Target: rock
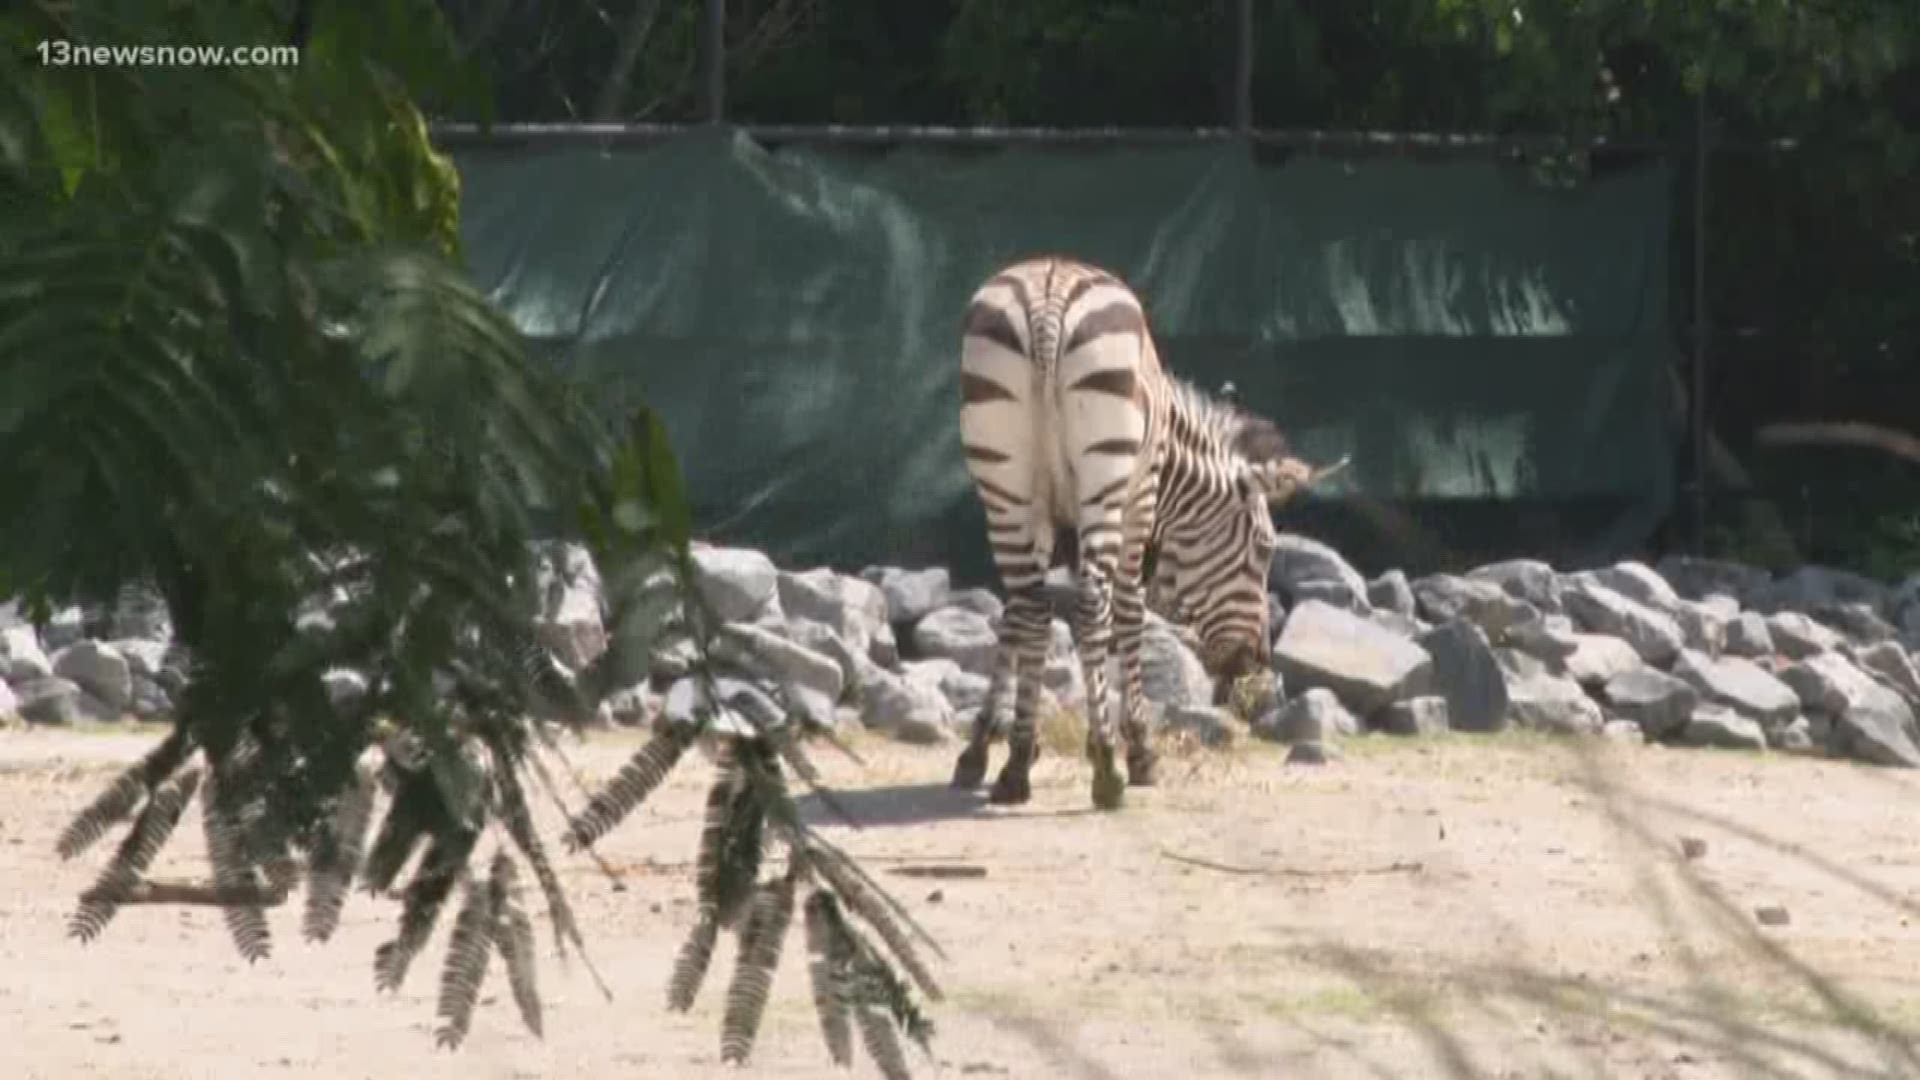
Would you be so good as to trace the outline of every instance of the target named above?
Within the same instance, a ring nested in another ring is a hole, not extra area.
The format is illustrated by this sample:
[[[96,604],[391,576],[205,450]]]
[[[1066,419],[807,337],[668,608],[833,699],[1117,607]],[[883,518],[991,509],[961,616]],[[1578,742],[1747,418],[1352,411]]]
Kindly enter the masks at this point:
[[[923,658],[944,658],[954,660],[964,670],[984,675],[991,675],[998,644],[997,637],[988,619],[977,612],[949,605],[924,615],[912,629],[912,641],[917,655]]]
[[[1888,590],[1878,581],[1857,573],[1833,568],[1811,565],[1802,567],[1747,594],[1743,598],[1748,607],[1768,613],[1775,613],[1788,610],[1806,612],[1841,603],[1863,603],[1876,608],[1887,598]]]
[[[1704,839],[1695,837],[1683,837],[1680,842],[1682,856],[1690,861],[1702,858],[1707,854],[1708,844]]]
[[[1598,705],[1572,680],[1543,671],[1534,671],[1524,674],[1510,675],[1508,683],[1509,711],[1513,723],[1520,727],[1560,734],[1578,735],[1597,734],[1603,726],[1605,719]]]
[[[1646,666],[1642,658],[1629,643],[1618,638],[1605,635],[1580,633],[1575,635],[1578,645],[1574,652],[1563,661],[1564,674],[1583,687],[1590,688],[1602,686],[1619,674]]]
[[[1920,731],[1916,731],[1915,715],[1905,701],[1883,687],[1876,687],[1882,692],[1865,701],[1856,703],[1833,721],[1831,744],[1835,752],[1843,756],[1878,765],[1920,769]]]
[[[1679,733],[1679,741],[1686,746],[1728,749],[1763,750],[1767,749],[1767,740],[1762,725],[1757,721],[1741,715],[1730,708],[1713,702],[1703,702]]]
[[[1589,631],[1623,639],[1648,663],[1663,666],[1671,662],[1685,646],[1684,636],[1677,621],[1672,617],[1627,597],[1587,575],[1571,575],[1562,599],[1575,624]]]
[[[1801,705],[1808,711],[1837,717],[1856,703],[1868,700],[1884,688],[1847,658],[1837,653],[1820,653],[1780,669],[1779,678],[1792,689]]]
[[[1511,627],[1503,639],[1505,644],[1549,665],[1560,665],[1578,650],[1582,640],[1569,618],[1563,615],[1546,615]]]
[[[769,557],[751,549],[697,545],[692,549],[696,586],[721,623],[748,623],[779,615],[778,571]]]
[[[656,687],[664,687],[685,676],[692,668],[698,657],[696,646],[690,638],[682,635],[675,635],[654,645],[649,657],[649,675]]]
[[[1329,580],[1310,580],[1297,583],[1288,589],[1288,601],[1296,605],[1311,600],[1317,600],[1339,608],[1361,614],[1368,614],[1371,606],[1364,595],[1357,596],[1350,591],[1347,583]]]
[[[1916,572],[1905,579],[1888,594],[1885,607],[1889,618],[1900,632],[1910,648],[1920,650],[1920,572]]]
[[[1434,573],[1411,582],[1419,613],[1436,625],[1456,619],[1463,619],[1481,628],[1490,638],[1499,639],[1509,628],[1532,619],[1538,613],[1530,604],[1515,597],[1495,582]]]
[[[130,639],[113,640],[107,644],[125,658],[133,675],[139,677],[157,678],[159,674],[168,664],[169,655],[172,649],[168,643],[156,640]]]
[[[0,724],[8,723],[20,717],[20,703],[18,697],[6,682],[0,680]]]
[[[1765,905],[1754,908],[1756,921],[1761,925],[1771,927],[1787,926],[1791,922],[1790,912],[1785,907],[1777,905]]]
[[[1880,616],[1872,605],[1858,602],[1842,602],[1822,606],[1813,612],[1817,618],[1855,642],[1864,645],[1895,641],[1899,635],[1897,629]]]
[[[938,687],[889,674],[868,687],[862,698],[862,722],[870,729],[884,733],[900,741],[917,745],[938,745],[952,739],[958,721],[953,709]]]
[[[1232,714],[1221,708],[1186,706],[1167,707],[1163,715],[1162,726],[1167,732],[1188,734],[1207,748],[1220,749],[1232,746],[1236,735]]]
[[[1416,599],[1404,571],[1394,569],[1386,572],[1367,584],[1367,597],[1370,604],[1376,611],[1384,611],[1412,620],[1416,614]]]
[[[1717,606],[1704,601],[1680,600],[1672,614],[1681,628],[1684,646],[1710,655],[1718,655],[1725,650],[1728,614]]]
[[[1758,612],[1743,612],[1727,623],[1726,630],[1725,650],[1728,655],[1753,659],[1769,657],[1776,651],[1775,645],[1766,618]]]
[[[737,664],[758,677],[780,686],[787,695],[789,703],[816,725],[830,728],[834,724],[836,707],[845,688],[845,675],[841,664],[833,657],[799,645],[757,625],[737,624],[725,627],[711,645],[715,658]]]
[[[1449,708],[1447,698],[1435,695],[1428,695],[1391,703],[1378,714],[1376,720],[1377,727],[1386,733],[1403,736],[1433,735],[1449,731]]]
[[[1265,738],[1282,742],[1325,742],[1358,735],[1360,723],[1331,690],[1316,687],[1307,691],[1256,722],[1256,733]]]
[[[5,668],[0,673],[8,682],[20,683],[51,676],[53,672],[52,662],[41,647],[38,635],[31,626],[17,625],[0,630],[0,660],[4,660]]]
[[[1769,745],[1773,749],[1794,753],[1811,753],[1818,749],[1822,742],[1815,740],[1813,722],[1805,716],[1800,716],[1783,726],[1768,731]]]
[[[1332,606],[1353,610],[1370,606],[1366,581],[1336,550],[1318,540],[1283,532],[1277,537],[1269,574],[1269,586],[1291,605],[1298,605],[1304,598],[1296,594],[1297,587],[1309,582],[1321,584],[1314,598]]]
[[[172,641],[173,633],[169,610],[163,595],[151,584],[141,583],[124,588],[108,615],[109,636],[116,639],[136,639],[163,642]]]
[[[1420,646],[1381,629],[1368,620],[1319,601],[1309,601],[1294,608],[1273,652],[1273,666],[1290,685],[1305,690],[1320,686],[1331,690],[1358,712],[1366,715],[1392,701],[1426,691],[1430,686],[1432,660]]]
[[[869,581],[836,573],[825,567],[796,573],[777,573],[776,580],[780,608],[788,619],[817,623],[830,629],[853,650],[873,658],[876,641],[884,633],[892,641],[887,600],[881,588]]]
[[[608,720],[613,724],[626,727],[647,727],[661,710],[661,699],[648,684],[644,683],[615,692],[607,697],[605,704]]]
[[[1769,636],[1779,654],[1797,660],[1839,649],[1846,642],[1840,634],[1818,623],[1804,613],[1793,611],[1781,611],[1767,617]]]
[[[131,668],[126,658],[110,645],[91,640],[82,640],[56,653],[53,658],[53,670],[56,675],[71,681],[97,698],[109,708],[117,713],[128,708],[132,701]]]
[[[1912,706],[1897,692],[1863,672],[1838,654],[1823,654],[1799,661],[1783,670],[1782,677],[1812,712],[1831,718],[1832,728],[1829,742],[1837,754],[1877,764],[1920,768],[1920,732]]]
[[[596,582],[592,585],[577,581],[562,588],[557,602],[535,625],[536,635],[542,646],[571,671],[582,671],[608,648],[608,635],[602,619],[600,591]]]
[[[1549,564],[1539,560],[1512,559],[1476,568],[1466,575],[1470,580],[1491,582],[1543,614],[1559,614],[1563,613],[1562,596],[1563,590],[1560,577]]]
[[[69,726],[85,718],[81,700],[83,690],[75,683],[58,675],[27,680],[13,688],[16,695],[18,716],[33,724]]]
[[[960,670],[956,666],[954,670],[943,675],[939,681],[938,688],[957,712],[978,709],[986,704],[992,681],[987,677]]]
[[[77,606],[70,606],[53,612],[49,621],[39,632],[42,647],[50,652],[54,652],[76,643],[86,636],[86,613]]]
[[[1647,666],[1639,666],[1616,674],[1605,683],[1602,695],[1611,711],[1621,718],[1633,721],[1649,739],[1662,739],[1685,727],[1700,705],[1702,696],[1693,686],[1683,680]]]
[[[1375,608],[1365,613],[1365,617],[1377,626],[1397,636],[1409,638],[1415,638],[1429,629],[1417,619],[1384,609]]]
[[[1338,759],[1338,749],[1323,743],[1315,742],[1294,743],[1290,748],[1286,761],[1288,765],[1324,766]]]
[[[985,588],[971,588],[952,593],[949,599],[949,605],[973,611],[984,616],[991,622],[997,622],[1003,615],[1004,605],[998,596]]]
[[[1470,732],[1490,732],[1502,729],[1508,721],[1509,699],[1505,680],[1486,635],[1476,626],[1460,619],[1422,634],[1416,642],[1430,657],[1432,664],[1431,686],[1446,701],[1448,725],[1455,730]]]
[[[910,570],[882,567],[871,567],[861,572],[861,578],[875,584],[882,590],[887,606],[889,621],[896,626],[910,626],[936,609],[947,605],[951,590],[950,574],[944,567]]]
[[[1682,598],[1669,582],[1644,564],[1631,560],[1588,572],[1594,581],[1640,604],[1669,615],[1675,615],[1682,602]]]
[[[1911,705],[1920,708],[1920,668],[1898,642],[1886,641],[1858,650],[1854,655],[1855,661],[1865,670],[1878,676],[1906,698]]]
[[[1601,729],[1601,737],[1610,742],[1622,744],[1639,745],[1646,741],[1642,728],[1634,721],[1622,719],[1606,720]]]
[[[1212,704],[1213,682],[1196,654],[1171,623],[1149,615],[1142,637],[1142,671],[1145,696],[1151,701],[1167,706],[1179,705],[1205,707]]]
[[[1740,715],[1769,726],[1785,724],[1798,714],[1801,707],[1800,699],[1789,685],[1749,660],[1736,657],[1713,658],[1687,649],[1675,663],[1671,672],[1698,690],[1705,702],[1728,706]]]
[[[1765,570],[1730,561],[1684,556],[1671,556],[1660,561],[1656,567],[1661,576],[1684,598],[1698,600],[1715,593],[1743,598],[1765,586],[1772,578]]]

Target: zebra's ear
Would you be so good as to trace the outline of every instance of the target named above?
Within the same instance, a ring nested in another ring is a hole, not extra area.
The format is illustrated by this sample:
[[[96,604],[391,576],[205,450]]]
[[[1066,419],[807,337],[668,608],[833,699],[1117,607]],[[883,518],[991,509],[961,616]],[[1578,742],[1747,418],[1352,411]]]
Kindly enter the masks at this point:
[[[1318,468],[1290,455],[1262,462],[1252,467],[1252,474],[1265,495],[1270,505],[1276,507],[1282,505],[1301,489],[1311,486],[1344,469],[1350,463],[1350,456],[1344,456],[1332,466]]]

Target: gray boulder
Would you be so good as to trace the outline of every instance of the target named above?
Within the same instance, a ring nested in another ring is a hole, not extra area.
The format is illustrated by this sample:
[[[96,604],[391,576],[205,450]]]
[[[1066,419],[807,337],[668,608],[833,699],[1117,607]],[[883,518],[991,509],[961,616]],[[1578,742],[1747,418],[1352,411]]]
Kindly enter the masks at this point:
[[[132,703],[132,670],[126,658],[112,646],[93,640],[82,640],[56,653],[53,658],[53,671],[57,676],[69,680],[92,695],[117,714],[126,711]]]
[[[1562,599],[1563,587],[1559,576],[1550,565],[1542,561],[1527,559],[1511,559],[1476,568],[1466,575],[1469,580],[1490,582],[1502,588],[1510,595],[1526,603],[1543,614],[1559,614],[1563,612]]]
[[[1731,561],[1685,556],[1673,556],[1662,559],[1656,566],[1657,572],[1684,598],[1698,600],[1715,593],[1743,599],[1765,586],[1772,578],[1767,571]]]
[[[1602,634],[1576,633],[1578,648],[1562,662],[1563,673],[1584,688],[1596,688],[1604,685],[1619,674],[1646,666],[1641,656],[1632,646],[1622,639]]]
[[[862,695],[861,716],[864,726],[902,742],[918,745],[938,745],[951,740],[958,725],[957,715],[936,682],[884,673],[884,677],[869,686]],[[902,666],[911,670],[911,663]]]
[[[1527,661],[1508,668],[1509,713],[1513,723],[1519,727],[1559,734],[1578,735],[1598,734],[1606,720],[1599,706],[1571,679],[1544,670],[1538,661]]]
[[[778,571],[770,558],[761,552],[749,549],[698,545],[692,550],[696,587],[722,623],[748,623],[779,616]]]
[[[1673,616],[1682,603],[1682,598],[1672,585],[1651,568],[1642,563],[1630,560],[1587,572],[1596,582],[1642,605]]]
[[[1863,669],[1877,676],[1904,696],[1911,705],[1920,708],[1920,668],[1899,642],[1887,641],[1857,650],[1853,658]]]
[[[1289,743],[1313,742],[1322,743],[1358,735],[1361,724],[1331,690],[1316,686],[1257,720],[1254,725],[1256,733],[1267,739]]]
[[[1529,621],[1537,615],[1536,609],[1494,582],[1446,574],[1432,574],[1411,582],[1419,613],[1429,621],[1438,624],[1461,618],[1481,628],[1490,638],[1499,639],[1513,626]]]
[[[1623,639],[1647,662],[1659,666],[1670,664],[1685,646],[1684,634],[1675,618],[1628,597],[1601,583],[1598,578],[1584,573],[1569,576],[1563,598],[1565,606],[1577,625],[1589,631]]]
[[[802,646],[758,625],[736,624],[725,627],[712,646],[716,658],[734,663],[759,677],[782,687],[791,704],[817,725],[831,727],[836,721],[836,707],[845,688],[845,673],[840,663],[833,657]]]
[[[1878,608],[1887,597],[1888,591],[1882,583],[1858,573],[1823,566],[1804,566],[1753,591],[1743,597],[1748,607],[1770,613],[1789,610],[1806,612],[1841,603],[1862,603]]]
[[[1435,695],[1427,695],[1394,702],[1376,714],[1376,725],[1382,732],[1402,736],[1418,736],[1445,733],[1450,727],[1449,705],[1446,698]]]
[[[862,571],[860,576],[881,589],[885,599],[890,621],[897,626],[910,626],[936,609],[947,605],[952,590],[949,571],[939,567],[915,570],[886,567],[871,567]]]
[[[1392,569],[1367,584],[1367,597],[1372,607],[1377,611],[1384,611],[1412,620],[1416,614],[1416,599],[1406,575],[1402,570]]]
[[[1796,661],[1821,653],[1839,650],[1846,642],[1841,634],[1820,624],[1804,613],[1796,611],[1779,611],[1767,617],[1769,636],[1779,654]]]
[[[1170,733],[1189,735],[1203,746],[1214,749],[1223,749],[1234,744],[1237,730],[1232,714],[1224,709],[1211,707],[1175,706],[1166,710],[1161,721],[1163,729]]]
[[[1767,619],[1757,612],[1746,611],[1741,613],[1727,623],[1726,630],[1725,650],[1728,655],[1753,659],[1773,656],[1776,650]]]
[[[1687,746],[1760,751],[1768,748],[1768,741],[1763,726],[1757,721],[1745,716],[1726,706],[1710,702],[1703,702],[1679,733],[1679,742]]]
[[[1698,690],[1706,702],[1721,704],[1768,727],[1786,724],[1800,711],[1801,700],[1791,687],[1750,660],[1737,657],[1711,657],[1687,649],[1675,663],[1671,672]]]
[[[1433,661],[1419,645],[1384,630],[1364,618],[1319,601],[1307,601],[1294,609],[1273,651],[1273,666],[1288,684],[1303,690],[1319,687],[1331,690],[1353,709],[1364,716],[1393,701],[1429,690]]]
[[[1610,710],[1619,717],[1635,722],[1648,739],[1662,739],[1682,729],[1695,714],[1702,700],[1698,691],[1687,682],[1647,666],[1639,666],[1616,675],[1606,682],[1602,694]]]
[[[1420,636],[1416,642],[1432,661],[1431,687],[1446,703],[1448,724],[1453,729],[1468,732],[1490,732],[1502,729],[1508,721],[1509,700],[1505,678],[1486,635],[1476,626],[1461,619],[1437,627]]]
[[[1510,629],[1504,638],[1504,645],[1526,654],[1551,666],[1559,665],[1578,651],[1582,639],[1571,620],[1563,615],[1546,615],[1520,624]]]
[[[954,660],[962,669],[984,675],[991,675],[998,644],[996,633],[987,617],[969,609],[949,606],[937,609],[921,618],[913,627],[912,640],[917,656],[928,659],[943,658]]]
[[[16,625],[0,630],[0,661],[4,662],[4,669],[0,669],[0,676],[14,684],[51,676],[53,672],[52,662],[43,650],[36,632],[30,625]]]
[[[1351,611],[1369,606],[1368,587],[1364,577],[1330,546],[1311,538],[1283,532],[1277,538],[1269,572],[1269,585],[1291,605],[1311,598]],[[1301,595],[1300,587],[1310,583],[1316,586],[1309,595]]]
[[[780,608],[788,619],[816,623],[831,629],[851,648],[878,661],[880,657],[874,655],[877,641],[884,634],[892,641],[887,600],[880,587],[864,579],[838,574],[827,568],[817,568],[797,573],[777,573],[776,580]]]

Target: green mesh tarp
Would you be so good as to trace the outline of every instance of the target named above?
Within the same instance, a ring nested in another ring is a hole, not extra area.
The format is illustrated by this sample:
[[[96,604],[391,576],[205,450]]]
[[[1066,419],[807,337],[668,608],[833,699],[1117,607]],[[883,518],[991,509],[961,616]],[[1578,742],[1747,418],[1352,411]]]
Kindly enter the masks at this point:
[[[981,518],[963,468],[957,433],[958,317],[972,290],[1001,264],[1034,252],[1069,252],[1116,270],[1142,291],[1167,365],[1207,388],[1232,380],[1245,404],[1278,420],[1310,459],[1355,458],[1340,482],[1287,510],[1372,561],[1426,566],[1451,554],[1545,543],[1620,550],[1644,539],[1671,500],[1666,301],[1668,171],[1659,164],[1625,169],[1570,189],[1538,186],[1525,169],[1491,162],[1304,158],[1269,166],[1239,147],[944,149],[769,149],[719,129],[628,150],[489,148],[460,151],[466,253],[477,279],[549,358],[585,382],[611,412],[645,400],[667,417],[706,535],[802,564],[945,563],[969,581],[988,572]]]

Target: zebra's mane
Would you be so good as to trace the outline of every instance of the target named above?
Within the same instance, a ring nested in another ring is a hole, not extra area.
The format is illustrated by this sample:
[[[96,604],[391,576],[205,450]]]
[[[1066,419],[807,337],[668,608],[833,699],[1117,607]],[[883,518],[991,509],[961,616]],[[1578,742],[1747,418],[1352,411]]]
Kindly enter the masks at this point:
[[[1173,412],[1184,417],[1194,433],[1223,452],[1255,464],[1284,458],[1290,451],[1289,443],[1274,423],[1181,379],[1170,376]]]

